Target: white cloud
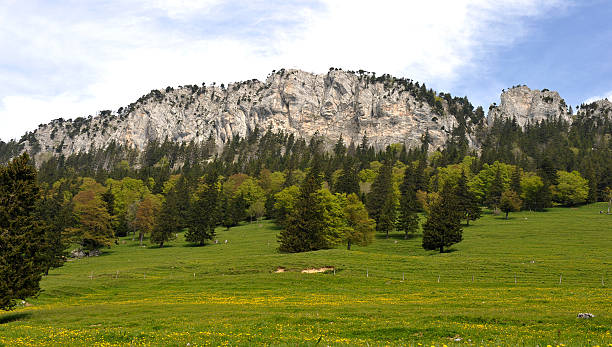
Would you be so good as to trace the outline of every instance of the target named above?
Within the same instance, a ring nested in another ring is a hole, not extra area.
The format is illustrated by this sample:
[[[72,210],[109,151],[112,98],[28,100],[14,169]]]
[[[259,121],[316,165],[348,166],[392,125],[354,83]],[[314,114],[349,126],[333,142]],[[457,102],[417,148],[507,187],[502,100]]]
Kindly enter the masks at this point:
[[[441,89],[450,89],[461,76],[485,65],[491,53],[500,47],[509,46],[528,33],[524,20],[547,14],[551,9],[565,6],[560,1],[512,0],[491,0],[419,2],[325,0],[323,5],[285,2],[228,3],[217,0],[159,0],[151,2],[135,0],[129,6],[122,2],[102,9],[102,13],[77,5],[73,8],[22,8],[22,3],[14,2],[0,16],[4,28],[0,32],[0,47],[14,54],[0,58],[0,107],[0,139],[18,138],[26,131],[59,116],[67,118],[93,114],[102,109],[118,109],[154,88],[215,81],[222,83],[254,78],[263,79],[273,69],[294,67],[323,74],[330,66],[400,75],[422,81]],[[1,65],[17,67],[4,70]],[[68,12],[54,17],[54,12]]]
[[[599,100],[606,99],[610,101],[612,101],[612,90],[599,96],[594,96],[589,98],[584,101],[585,104],[588,104]]]

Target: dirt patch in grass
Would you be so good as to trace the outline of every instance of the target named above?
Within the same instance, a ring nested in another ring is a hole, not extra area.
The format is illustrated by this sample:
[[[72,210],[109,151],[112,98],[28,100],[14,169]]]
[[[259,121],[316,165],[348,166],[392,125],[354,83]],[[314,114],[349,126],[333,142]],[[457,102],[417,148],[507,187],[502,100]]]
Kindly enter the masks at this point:
[[[334,267],[323,267],[319,268],[310,268],[301,270],[301,273],[322,273],[335,270],[334,269]]]

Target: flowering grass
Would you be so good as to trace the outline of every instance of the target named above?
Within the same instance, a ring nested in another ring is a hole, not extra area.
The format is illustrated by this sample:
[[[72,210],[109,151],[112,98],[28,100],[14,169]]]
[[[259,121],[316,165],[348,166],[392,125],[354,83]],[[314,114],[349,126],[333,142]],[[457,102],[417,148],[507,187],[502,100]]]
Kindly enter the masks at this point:
[[[498,216],[486,215],[464,230],[464,241],[445,254],[421,250],[419,236],[404,240],[401,234],[377,238],[374,244],[348,251],[343,248],[298,254],[279,254],[276,250],[277,227],[268,221],[217,231],[220,242],[202,247],[189,247],[181,236],[167,248],[141,247],[129,237],[99,257],[72,261],[53,271],[42,281],[43,294],[11,312],[0,313],[0,345],[12,346],[49,345],[80,346],[165,345],[370,345],[452,346],[457,345],[496,346],[612,346],[612,270],[612,216],[598,214],[605,205],[597,204],[574,209],[552,209],[546,213],[514,212],[507,221]],[[303,268],[334,266],[335,273],[302,274]],[[594,319],[576,319],[578,312],[594,313]],[[278,267],[284,267],[286,272],[274,273]]]

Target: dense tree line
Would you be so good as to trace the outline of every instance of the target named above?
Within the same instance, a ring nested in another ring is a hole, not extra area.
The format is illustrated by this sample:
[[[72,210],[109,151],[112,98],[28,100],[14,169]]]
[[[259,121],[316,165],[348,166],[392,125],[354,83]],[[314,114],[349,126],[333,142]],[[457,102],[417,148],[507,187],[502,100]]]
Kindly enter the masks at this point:
[[[568,206],[609,199],[612,173],[612,130],[608,120],[594,123],[588,119],[578,119],[570,125],[561,120],[551,120],[520,127],[512,120],[495,120],[491,127],[480,129],[476,135],[482,142],[481,152],[469,151],[466,120],[477,112],[467,101],[454,100],[459,123],[443,149],[431,150],[429,134],[424,135],[419,146],[412,149],[398,143],[377,151],[364,136],[359,144],[345,143],[341,138],[331,147],[319,135],[307,140],[281,132],[253,130],[245,137],[237,136],[218,148],[212,136],[203,143],[174,144],[168,140],[150,143],[143,154],[112,144],[106,148],[67,157],[59,156],[42,163],[37,174],[27,156],[15,157],[1,172],[1,212],[0,276],[4,276],[0,288],[2,309],[13,307],[15,300],[37,294],[39,278],[51,268],[62,264],[68,244],[77,244],[84,253],[94,254],[127,236],[162,247],[184,231],[187,242],[200,246],[215,239],[215,230],[219,225],[229,229],[241,223],[251,223],[263,218],[273,218],[283,228],[278,237],[280,252],[301,252],[335,247],[370,244],[376,232],[387,238],[391,232],[401,232],[406,239],[422,231],[422,248],[441,252],[462,240],[462,229],[481,216],[483,207],[506,215],[522,209],[541,211],[554,205]],[[25,282],[14,282],[15,271],[29,274]],[[10,267],[26,254],[33,261],[21,261],[20,270]],[[16,202],[11,197],[18,188],[25,196]],[[15,145],[2,145],[6,148],[15,153]],[[26,288],[20,291],[9,286]]]

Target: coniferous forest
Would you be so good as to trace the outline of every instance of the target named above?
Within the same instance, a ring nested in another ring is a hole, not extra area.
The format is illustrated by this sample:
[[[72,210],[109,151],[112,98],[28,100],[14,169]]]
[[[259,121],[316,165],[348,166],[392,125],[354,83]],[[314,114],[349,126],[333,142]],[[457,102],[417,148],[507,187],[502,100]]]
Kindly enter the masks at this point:
[[[67,157],[55,156],[42,163],[34,163],[27,154],[19,155],[13,143],[0,143],[0,157],[8,163],[2,167],[1,215],[2,241],[9,248],[2,252],[0,275],[6,279],[16,272],[30,274],[20,282],[2,281],[0,288],[1,308],[12,308],[16,301],[35,294],[42,274],[62,264],[68,254],[96,255],[117,242],[117,238],[132,235],[140,244],[147,242],[162,247],[183,231],[187,242],[199,247],[215,240],[215,229],[220,226],[229,229],[243,222],[273,219],[282,229],[278,236],[278,251],[290,253],[369,244],[377,233],[388,237],[391,231],[411,235],[422,232],[424,249],[443,252],[462,239],[462,230],[480,217],[485,209],[506,216],[520,210],[544,211],[551,206],[571,206],[612,199],[612,124],[610,120],[584,117],[569,123],[559,118],[521,127],[512,119],[497,119],[488,127],[478,127],[474,135],[482,145],[477,151],[468,146],[465,122],[459,122],[443,148],[432,149],[427,133],[422,137],[420,146],[412,148],[397,143],[378,150],[370,145],[366,136],[358,143],[345,143],[339,138],[333,146],[326,145],[331,140],[318,136],[307,139],[269,130],[256,129],[244,137],[236,136],[220,147],[211,138],[203,143],[150,142],[143,154],[117,145]],[[32,263],[15,261],[28,253]]]

